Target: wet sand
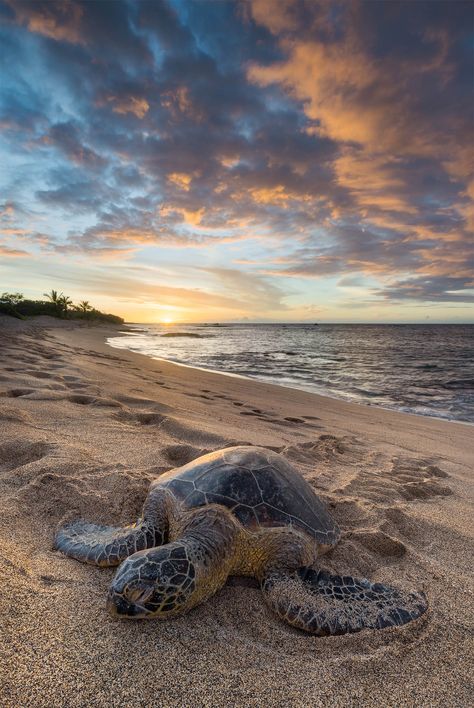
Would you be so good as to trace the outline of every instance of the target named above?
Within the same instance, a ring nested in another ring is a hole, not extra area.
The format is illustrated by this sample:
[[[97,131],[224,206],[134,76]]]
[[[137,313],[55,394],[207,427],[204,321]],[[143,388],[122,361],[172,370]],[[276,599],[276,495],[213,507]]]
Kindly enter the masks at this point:
[[[474,437],[472,426],[360,406],[280,387],[187,368],[109,347],[104,340],[118,331],[114,328],[85,327],[43,318],[28,323],[0,317],[0,705],[19,706],[466,706],[472,703],[473,605],[472,472]],[[215,597],[186,616],[170,621],[117,622],[104,609],[107,587],[115,571],[78,564],[51,549],[55,526],[69,511],[93,521],[120,524],[136,519],[151,479],[206,452],[235,444],[262,445],[278,451],[296,466],[327,503],[344,533],[338,547],[321,561],[330,570],[426,591],[431,609],[421,620],[401,628],[324,638],[311,637],[283,623],[266,608],[258,589],[245,580],[232,579]]]

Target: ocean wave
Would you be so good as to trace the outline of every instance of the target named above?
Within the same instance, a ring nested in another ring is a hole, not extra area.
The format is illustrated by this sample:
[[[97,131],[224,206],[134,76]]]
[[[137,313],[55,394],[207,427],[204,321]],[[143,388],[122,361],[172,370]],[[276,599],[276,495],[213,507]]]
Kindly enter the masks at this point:
[[[458,421],[474,422],[474,326],[459,326],[321,325],[317,327],[290,325],[227,325],[221,328],[211,324],[212,334],[202,326],[186,325],[180,330],[169,331],[165,326],[148,325],[109,340],[112,345],[137,351],[155,358],[161,358],[200,368],[244,376],[359,403]]]
[[[162,338],[185,337],[197,339],[205,339],[214,337],[214,335],[210,334],[203,335],[201,334],[189,332],[167,332],[160,335]]]

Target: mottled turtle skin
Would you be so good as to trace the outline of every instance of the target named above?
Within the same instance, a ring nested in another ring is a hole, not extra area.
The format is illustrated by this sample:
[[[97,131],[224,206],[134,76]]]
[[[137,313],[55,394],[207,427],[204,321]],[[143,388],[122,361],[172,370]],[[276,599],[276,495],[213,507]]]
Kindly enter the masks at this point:
[[[409,592],[363,579],[334,575],[315,567],[320,556],[338,543],[340,532],[325,506],[302,476],[280,455],[263,448],[244,446],[216,451],[160,476],[151,486],[140,519],[132,526],[121,528],[100,526],[80,520],[61,526],[56,534],[55,547],[72,558],[102,566],[120,565],[109,591],[107,605],[112,615],[127,618],[149,618],[166,619],[183,614],[211,596],[224,585],[230,574],[257,577],[266,603],[280,618],[301,629],[319,635],[353,632],[366,628],[380,629],[404,624],[422,615],[428,607],[424,593]]]

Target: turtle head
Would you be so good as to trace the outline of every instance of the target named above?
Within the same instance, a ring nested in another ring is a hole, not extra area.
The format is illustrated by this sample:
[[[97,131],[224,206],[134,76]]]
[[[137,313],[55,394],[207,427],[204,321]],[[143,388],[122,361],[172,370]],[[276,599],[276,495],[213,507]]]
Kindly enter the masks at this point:
[[[165,619],[187,611],[195,604],[191,598],[195,588],[195,569],[187,554],[187,550],[184,544],[176,542],[161,547],[138,552],[126,559],[117,572],[110,587],[106,607],[113,616],[121,618],[160,618]]]

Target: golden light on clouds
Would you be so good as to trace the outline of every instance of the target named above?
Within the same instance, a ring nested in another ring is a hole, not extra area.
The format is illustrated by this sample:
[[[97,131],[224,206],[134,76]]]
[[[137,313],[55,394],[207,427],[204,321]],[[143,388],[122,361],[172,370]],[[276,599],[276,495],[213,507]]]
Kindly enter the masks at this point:
[[[185,173],[180,173],[176,172],[168,175],[167,179],[172,183],[177,186],[181,189],[185,191],[189,191],[191,182],[192,180],[192,176]]]
[[[30,295],[67,287],[56,279],[67,276],[70,292],[137,321],[297,320],[313,317],[314,308],[323,308],[325,319],[372,320],[378,317],[423,321],[433,308],[454,320],[466,315],[472,302],[472,229],[474,225],[472,159],[471,12],[467,2],[339,2],[328,0],[253,0],[222,3],[39,1],[6,0],[5,30],[12,56],[4,104],[1,165],[10,161],[13,168],[2,172],[0,190],[0,277],[6,289],[36,288]],[[358,282],[355,307],[340,283]]]
[[[144,118],[149,109],[149,104],[147,99],[130,96],[114,103],[112,111],[119,114],[125,114],[130,113],[134,114],[137,118],[142,119]],[[111,97],[110,101],[115,101]]]

